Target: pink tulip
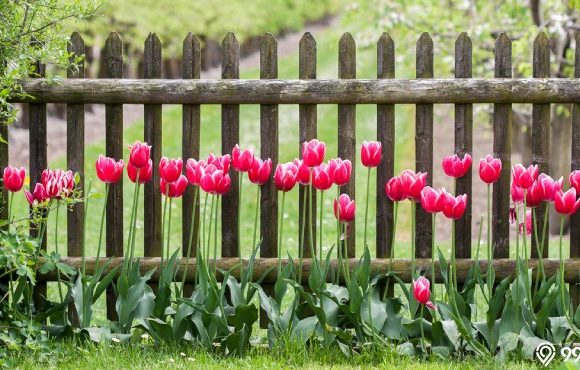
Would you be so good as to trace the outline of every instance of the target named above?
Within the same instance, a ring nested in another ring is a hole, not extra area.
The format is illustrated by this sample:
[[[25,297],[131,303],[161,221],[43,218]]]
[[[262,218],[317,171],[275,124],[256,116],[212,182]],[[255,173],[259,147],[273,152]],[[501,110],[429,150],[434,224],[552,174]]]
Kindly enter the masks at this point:
[[[373,167],[377,167],[380,163],[381,159],[381,155],[382,143],[375,141],[364,141],[361,148],[361,161],[364,166],[369,168]]]
[[[447,193],[445,205],[443,211],[443,213],[447,218],[455,220],[459,219],[463,216],[466,209],[467,203],[467,195],[465,194],[455,197],[451,194]]]
[[[147,166],[149,162],[150,158],[151,146],[147,145],[147,143],[141,143],[140,141],[136,141],[132,146],[129,146],[130,152],[129,162],[133,167],[138,168],[142,168]]]
[[[325,156],[326,150],[326,144],[316,139],[311,140],[303,143],[302,150],[302,159],[305,164],[309,167],[315,167],[320,165],[323,161]]]
[[[575,188],[572,188],[565,192],[563,192],[560,190],[555,194],[554,201],[555,208],[558,213],[565,215],[569,215],[573,214],[577,211],[580,206],[580,200],[576,200],[576,192]]]
[[[310,184],[311,170],[303,161],[299,159],[295,159],[293,162],[298,169],[297,174],[297,182],[303,185],[307,185]]]
[[[232,164],[234,169],[240,172],[246,172],[250,170],[254,161],[254,155],[252,150],[248,149],[241,151],[238,144],[236,144],[232,151]]]
[[[520,235],[524,235],[524,227],[526,235],[531,235],[532,229],[532,214],[531,210],[527,210],[529,211],[526,211],[524,223],[520,223],[518,231]]]
[[[186,175],[189,183],[195,186],[199,185],[200,180],[203,170],[205,166],[205,161],[201,160],[199,162],[191,158],[186,161]]]
[[[541,204],[544,198],[543,199],[544,194],[543,190],[539,185],[537,181],[533,181],[535,182],[526,190],[525,195],[526,206],[531,208],[536,207]]]
[[[25,196],[30,205],[35,207],[44,202],[50,199],[50,198],[46,192],[44,187],[41,183],[37,183],[35,186],[34,190],[31,194],[28,190],[25,190]]]
[[[446,203],[447,194],[444,189],[440,189],[436,190],[429,186],[427,186],[421,190],[421,204],[424,210],[429,213],[437,213],[443,211]]]
[[[420,172],[416,173],[411,170],[404,170],[400,175],[403,192],[406,198],[412,201],[419,202],[421,197],[421,192],[426,185],[426,181],[427,173]]]
[[[3,176],[3,182],[5,189],[11,192],[17,192],[21,190],[23,186],[25,178],[26,171],[22,166],[20,169],[10,166],[9,166],[4,169]]]
[[[495,158],[488,154],[485,158],[480,158],[479,171],[479,175],[482,181],[488,184],[496,182],[499,178],[501,174],[502,164],[500,159]]]
[[[74,189],[75,183],[74,179],[74,175],[72,171],[65,171],[61,169],[45,169],[41,175],[41,183],[43,184],[46,194],[51,198],[58,199],[69,196]]]
[[[328,166],[331,180],[335,184],[339,186],[343,186],[349,182],[352,170],[351,162],[348,160],[343,160],[339,158],[335,159],[331,159]]]
[[[556,192],[562,189],[563,183],[563,177],[561,177],[556,181],[546,174],[543,173],[539,175],[537,181],[538,187],[542,189],[542,196],[544,201],[553,201],[555,196]]]
[[[171,198],[177,198],[182,196],[186,190],[188,183],[186,176],[180,175],[176,181],[172,182],[166,182],[166,180],[160,177],[160,190],[162,194]]]
[[[571,185],[576,191],[579,195],[580,193],[580,171],[576,170],[574,171],[572,171],[569,176],[569,181]]]
[[[216,168],[221,170],[227,173],[229,169],[231,163],[231,159],[229,154],[224,155],[216,157],[213,153],[210,153],[206,161],[207,165],[214,165]]]
[[[278,164],[275,171],[274,177],[274,181],[276,186],[278,190],[285,192],[292,190],[296,184],[297,180],[297,176],[298,168],[294,163],[290,162],[283,164]]]
[[[413,288],[413,293],[414,297],[418,303],[423,304],[432,309],[436,309],[435,305],[430,301],[430,282],[425,277],[421,276],[417,280],[413,281],[412,290]]]
[[[313,185],[315,189],[323,191],[327,190],[331,187],[333,183],[331,178],[329,166],[323,163],[315,168],[314,166],[312,178]]]
[[[231,180],[228,174],[212,165],[211,164],[206,172],[204,169],[204,172],[200,179],[200,186],[203,191],[215,195],[224,195],[230,190],[231,186]]]
[[[159,164],[159,170],[160,178],[164,179],[165,182],[169,183],[177,181],[181,177],[183,167],[183,163],[181,158],[173,159],[169,159],[166,157],[162,157]]]
[[[463,177],[469,170],[471,166],[472,162],[472,158],[470,154],[465,154],[462,160],[456,154],[449,156],[445,157],[442,162],[442,166],[445,174],[450,177],[457,178]]]
[[[393,201],[397,202],[405,199],[405,193],[403,189],[403,185],[400,176],[395,176],[388,181],[385,187],[385,192],[388,198]]]
[[[524,197],[524,193],[523,189],[519,187],[512,181],[510,189],[511,197],[513,203],[515,204],[519,204],[523,202]]]
[[[272,168],[272,162],[269,158],[265,161],[263,161],[259,158],[255,158],[253,162],[252,166],[248,172],[248,176],[251,182],[258,185],[263,185],[269,180]]]
[[[353,220],[355,215],[356,207],[355,201],[350,199],[350,197],[346,194],[341,194],[339,198],[334,200],[334,214],[337,219],[341,222],[349,222]]]
[[[134,183],[138,182],[142,184],[146,183],[151,180],[152,176],[152,172],[153,164],[151,159],[149,159],[148,165],[140,168],[136,167],[130,161],[127,165],[127,173],[130,180]]]
[[[532,186],[532,185],[538,176],[538,165],[530,165],[527,169],[521,164],[516,164],[512,169],[513,180],[516,184],[518,186],[523,189],[527,189]]]
[[[124,163],[123,159],[116,162],[114,158],[106,157],[100,155],[95,165],[97,175],[102,182],[109,184],[113,184],[119,182],[123,173]]]

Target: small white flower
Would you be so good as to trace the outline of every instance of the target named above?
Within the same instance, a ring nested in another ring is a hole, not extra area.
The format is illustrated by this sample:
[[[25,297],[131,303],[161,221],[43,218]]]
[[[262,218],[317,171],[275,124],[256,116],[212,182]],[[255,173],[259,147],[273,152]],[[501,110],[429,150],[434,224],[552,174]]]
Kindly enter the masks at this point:
[[[144,339],[148,339],[149,337],[150,336],[146,333],[145,333],[141,335],[141,338]]]
[[[179,354],[183,357],[184,357],[187,355],[183,352],[182,352]]]
[[[111,339],[111,340],[116,343],[120,343],[121,342],[118,338],[114,337]]]
[[[195,361],[195,358],[191,357],[188,357],[187,360],[191,361]]]
[[[173,358],[171,358],[168,360],[172,363],[174,363],[175,362]]]

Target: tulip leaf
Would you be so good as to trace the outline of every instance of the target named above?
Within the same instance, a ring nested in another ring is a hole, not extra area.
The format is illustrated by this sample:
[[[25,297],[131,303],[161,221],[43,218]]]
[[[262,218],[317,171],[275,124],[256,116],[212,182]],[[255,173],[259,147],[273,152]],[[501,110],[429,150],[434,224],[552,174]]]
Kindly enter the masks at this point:
[[[297,322],[292,328],[291,337],[296,340],[303,345],[310,339],[319,321],[316,316],[312,316],[303,319]]]

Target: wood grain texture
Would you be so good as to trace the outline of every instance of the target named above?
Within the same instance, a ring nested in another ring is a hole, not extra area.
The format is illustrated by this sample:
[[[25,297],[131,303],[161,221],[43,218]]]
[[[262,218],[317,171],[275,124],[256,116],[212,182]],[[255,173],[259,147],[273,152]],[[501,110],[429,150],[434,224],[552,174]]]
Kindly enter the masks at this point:
[[[151,158],[153,163],[152,180],[147,182],[144,186],[144,256],[160,256],[163,251],[162,230],[162,204],[159,181],[160,180],[158,164],[161,158],[162,150],[162,105],[145,104],[144,109],[144,139],[151,147]],[[144,78],[155,79],[161,77],[162,55],[162,50],[161,43],[158,37],[155,33],[151,33],[147,38],[144,45]]]
[[[467,206],[464,215],[461,219],[454,221],[456,229],[455,237],[456,253],[457,258],[469,258],[471,255],[471,244],[472,231],[471,227],[472,217],[472,172],[471,169],[464,176],[456,180],[456,190],[455,194],[467,194]],[[457,104],[455,107],[455,153],[462,158],[466,154],[473,154],[473,104]],[[462,33],[455,42],[455,78],[472,78],[472,42],[470,38],[466,33]]]
[[[415,150],[416,172],[427,172],[427,184],[432,184],[433,160],[433,104],[416,104],[415,133]],[[431,215],[423,210],[420,204],[418,204],[415,211],[416,223],[416,230],[415,234],[416,246],[416,257],[421,258],[426,258],[431,256],[432,244],[432,219]],[[418,40],[416,50],[416,77],[419,79],[433,78],[433,42],[428,33],[423,33]]]
[[[310,257],[309,239],[316,240],[316,225],[315,218],[317,206],[316,205],[316,194],[312,194],[312,205],[309,204],[308,199],[304,204],[304,197],[307,197],[307,186],[299,185],[299,233],[298,238],[302,251],[304,257]],[[299,43],[299,78],[304,81],[311,82],[316,79],[317,64],[316,63],[317,48],[315,40],[311,33],[306,32],[302,37]],[[299,155],[302,159],[302,144],[317,137],[317,106],[313,104],[299,104]],[[301,241],[300,228],[303,223],[305,224],[304,240]],[[312,222],[309,222],[309,216],[310,212],[313,216]],[[310,231],[312,231],[312,237],[310,237]],[[305,220],[303,221],[303,216],[305,216]]]
[[[494,104],[493,123],[493,131],[494,135],[493,144],[494,157],[501,159],[502,163],[502,168],[501,175],[498,181],[493,184],[492,216],[492,240],[494,257],[501,258],[507,258],[509,255],[509,218],[510,196],[511,162],[512,114],[512,109],[511,104]],[[511,78],[512,74],[512,66],[511,62],[512,50],[511,41],[506,33],[501,33],[496,40],[495,49],[495,78]]]
[[[84,193],[84,183],[85,175],[84,166],[85,158],[84,151],[85,147],[84,132],[85,125],[84,116],[84,104],[67,104],[67,168],[80,175],[80,181],[76,186]],[[83,203],[78,203],[73,206],[72,212],[67,212],[67,256],[81,256],[84,229],[83,224],[84,212],[85,208]],[[84,57],[85,51],[85,46],[84,41],[78,32],[74,32],[71,36],[67,52],[72,53],[71,62],[75,62],[75,57]],[[71,65],[67,71],[67,78],[82,78],[85,76],[84,65],[84,58],[76,64]]]
[[[551,136],[550,103],[545,104],[533,104],[532,109],[532,163],[537,164],[540,173],[550,174],[550,150]],[[545,78],[550,77],[550,43],[548,37],[544,32],[540,32],[535,39],[533,46],[533,78]],[[545,211],[549,204],[544,202],[536,208],[535,213],[537,218],[536,222],[538,226],[538,237],[541,238]],[[533,236],[531,239],[531,254],[532,258],[538,258],[538,249],[536,240]],[[548,257],[548,237],[546,237],[542,249],[542,257]],[[532,236],[535,235],[534,226],[535,222],[532,222]],[[549,230],[549,220],[545,230]]]
[[[229,192],[223,196],[221,218],[222,246],[222,257],[237,257],[239,238],[238,232],[239,202],[239,188],[238,173],[232,168],[230,168],[231,188]],[[226,154],[231,152],[235,145],[239,143],[239,105],[235,104],[224,104],[221,109],[222,115],[222,124],[221,128],[222,136],[222,153]],[[222,43],[222,79],[239,79],[239,63],[240,53],[238,41],[233,33],[228,33],[225,37]]]
[[[254,261],[252,280],[256,281],[270,268],[270,273],[265,275],[264,283],[274,283],[277,279],[275,266],[277,265],[277,258],[259,258]],[[496,283],[509,276],[514,277],[515,267],[515,260],[509,259],[495,259],[493,263],[496,274]],[[220,271],[229,271],[231,276],[239,278],[239,269],[234,267],[239,263],[238,258],[222,258],[217,260],[217,280],[223,280],[223,275]],[[411,259],[393,259],[393,270],[403,282],[410,282],[411,276]],[[580,259],[567,259],[565,263],[565,281],[570,282],[579,282]],[[459,282],[463,282],[475,260],[469,259],[457,259],[457,277]],[[140,260],[140,268],[143,273],[159,266],[161,261],[160,257],[147,257]],[[553,276],[558,272],[559,264],[559,259],[544,259],[546,276]],[[371,259],[371,270],[373,274],[388,269],[389,259]],[[416,259],[416,267],[425,277],[430,277],[431,259]],[[186,281],[194,281],[196,263],[194,259],[190,259]],[[81,263],[81,257],[70,257],[61,259],[66,264],[78,268]],[[303,276],[307,281],[312,267],[312,259],[305,259],[303,266]],[[114,258],[105,270],[105,272],[122,264],[124,258]],[[87,258],[86,265],[88,274],[93,274],[95,263],[95,258]],[[39,281],[53,281],[57,278],[55,272],[44,275],[39,275]],[[176,280],[180,281],[184,270],[185,259],[180,259],[179,264],[179,270],[176,275]],[[530,258],[529,263],[530,268],[537,273],[538,260]],[[438,281],[442,281],[439,266],[439,261],[435,261],[435,269]],[[348,259],[351,271],[355,267],[359,260],[355,258]],[[479,260],[480,271],[485,271],[487,267],[487,260]],[[158,267],[151,280],[156,282],[159,278],[160,270]],[[332,269],[337,269],[337,259],[331,259]],[[292,260],[296,269],[299,262],[296,258]],[[247,270],[248,260],[244,258],[243,262]],[[282,259],[283,266],[287,263],[287,259]],[[326,277],[330,283],[330,274]]]
[[[571,161],[571,171],[580,170],[580,102],[572,105],[572,116]],[[578,211],[570,217],[570,258],[576,258],[580,257],[580,213]],[[576,285],[570,285],[570,294],[576,307],[580,303],[580,286]],[[574,78],[580,81],[580,48],[576,48],[575,55],[575,63]],[[580,45],[580,32],[577,32],[575,36],[576,45]]]
[[[123,256],[124,233],[123,216],[123,177],[118,183],[109,185],[109,192],[107,201],[106,218],[106,257],[118,257]],[[116,160],[123,158],[123,108],[122,104],[106,104],[105,109],[106,141],[106,156],[114,158]],[[109,35],[106,41],[103,55],[105,72],[106,78],[118,78],[122,77],[123,71],[123,44],[118,34],[114,32]],[[107,318],[110,320],[117,320],[116,306],[116,295],[114,289],[109,287],[106,294],[107,300]]]
[[[210,79],[194,80],[140,79],[67,79],[51,85],[44,79],[22,81],[23,90],[31,97],[13,97],[10,102],[66,103],[139,104],[301,104],[307,105],[320,104],[417,104],[504,103],[575,103],[580,100],[580,84],[577,80],[560,78],[528,79],[514,79],[496,78],[405,80],[401,79],[311,80],[214,80]],[[301,46],[310,50],[316,49],[311,36],[302,40]],[[311,69],[304,65],[307,70],[301,74],[307,76]]]
[[[356,170],[355,170],[357,161],[356,156],[356,105],[350,104],[338,104],[338,156],[344,160],[350,160],[353,165],[353,170],[348,183],[340,187],[341,194],[348,194],[351,199],[355,199]],[[356,45],[354,39],[350,33],[344,33],[339,42],[338,69],[338,75],[339,79],[356,79]],[[356,253],[356,233],[355,222],[349,223],[351,237],[347,238],[346,255],[350,258],[355,257]]]
[[[393,202],[389,198],[385,196],[385,187],[388,180],[394,176],[395,148],[395,106],[392,104],[382,104],[377,106],[377,139],[382,145],[382,156],[381,162],[377,168],[376,197],[376,256],[379,258],[385,258],[390,257],[394,226]],[[395,47],[394,42],[388,33],[383,33],[380,38],[377,44],[377,78],[382,79],[391,79],[395,78]]]

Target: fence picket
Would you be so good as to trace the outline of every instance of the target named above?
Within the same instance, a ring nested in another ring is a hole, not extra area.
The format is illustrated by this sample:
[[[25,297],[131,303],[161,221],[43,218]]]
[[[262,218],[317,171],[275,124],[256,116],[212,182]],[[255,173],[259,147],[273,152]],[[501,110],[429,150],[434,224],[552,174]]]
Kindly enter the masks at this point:
[[[186,257],[191,237],[192,242],[191,251],[191,256],[195,257],[200,223],[199,194],[194,198],[195,194],[193,187],[189,186],[183,196],[182,205],[182,256]],[[184,162],[189,158],[199,159],[200,135],[200,105],[189,105],[185,104],[182,108],[182,154]],[[199,38],[192,33],[188,33],[183,43],[182,79],[199,79],[201,70],[201,46]],[[192,286],[188,284],[185,290],[185,296],[189,296],[192,292]],[[193,234],[190,236],[191,224],[195,218]]]
[[[222,257],[238,257],[238,246],[239,242],[238,227],[239,189],[238,173],[236,173],[232,167],[229,172],[231,179],[231,188],[229,192],[222,197],[221,227],[222,237]],[[239,105],[235,104],[224,104],[221,109],[222,113],[222,124],[221,128],[222,136],[222,153],[231,153],[232,148],[239,143]],[[230,32],[224,38],[222,44],[222,79],[239,79],[239,63],[240,53],[239,44],[234,34]]]
[[[308,198],[305,203],[303,198],[307,197],[308,191],[308,186],[303,185],[299,185],[299,226],[305,225],[303,241],[299,231],[298,240],[303,256],[307,258],[311,256],[309,245],[309,240],[316,241],[316,224],[314,215],[310,221],[309,214],[316,215],[316,194],[312,193],[312,201],[311,210]],[[315,40],[311,33],[305,32],[299,43],[299,78],[308,80],[312,79],[316,79],[316,68],[317,70],[316,57],[317,49]],[[302,144],[317,137],[317,105],[311,104],[299,104],[299,155],[302,159]]]
[[[540,173],[550,174],[550,144],[551,140],[550,103],[545,104],[533,104],[532,109],[532,163],[537,164]],[[540,32],[535,39],[533,46],[533,78],[545,78],[550,77],[550,43],[548,37],[544,32]],[[536,221],[532,222],[531,255],[532,258],[538,258],[539,255],[535,235],[534,225],[537,223],[538,228],[537,232],[540,239],[542,234],[544,215],[548,208],[548,203],[544,201],[541,205],[532,211],[533,216]],[[546,238],[541,248],[543,257],[548,257],[548,238]],[[546,225],[546,230],[549,230],[549,219]]]
[[[416,104],[416,124],[415,142],[416,170],[422,172],[427,172],[427,183],[432,185],[433,159],[433,104]],[[421,258],[431,257],[432,223],[431,214],[424,211],[419,203],[416,205],[416,231],[415,235],[416,241],[416,257]],[[433,41],[428,33],[423,33],[418,40],[416,50],[416,75],[417,79],[433,78]]]
[[[123,237],[124,233],[123,220],[123,178],[118,183],[109,185],[109,190],[106,213],[106,257],[119,257],[123,256]],[[123,108],[122,104],[105,104],[105,111],[106,137],[106,155],[117,160],[123,158]],[[105,73],[107,78],[121,78],[123,74],[123,44],[121,38],[116,32],[112,32],[106,40],[103,56],[105,68]],[[106,296],[107,298],[107,318],[110,320],[117,320],[116,306],[116,295],[112,287],[108,287]]]
[[[162,152],[162,105],[152,105],[146,104],[144,107],[144,139],[151,147],[151,157],[153,164],[152,180],[148,182],[144,185],[144,256],[161,256],[162,250],[162,211],[158,164],[160,160]],[[161,78],[162,52],[161,42],[155,33],[151,33],[147,38],[144,45],[144,77],[148,79],[156,79]]]
[[[580,103],[573,104],[572,115],[571,160],[571,171],[580,170]],[[571,216],[570,223],[570,258],[572,259],[580,257],[580,212],[577,212]],[[580,302],[580,285],[570,285],[570,294],[576,308]],[[580,79],[580,48],[577,47],[575,53],[575,65],[574,76],[575,80]],[[576,45],[580,45],[580,32],[577,32],[575,36]]]
[[[391,249],[394,227],[393,202],[385,196],[385,187],[388,180],[394,176],[395,148],[395,107],[393,104],[377,105],[377,140],[382,143],[382,157],[381,164],[377,167],[376,210],[376,254],[377,258],[388,258],[391,254]],[[383,33],[380,38],[377,44],[377,78],[395,78],[395,49],[394,42],[388,33]]]
[[[472,208],[472,171],[470,170],[462,177],[456,180],[456,194],[467,194],[467,205],[464,216],[460,219],[455,221],[456,232],[455,235],[456,257],[461,258],[467,258],[471,257],[471,236]],[[455,104],[455,153],[461,157],[466,154],[473,155],[473,104]],[[455,44],[455,78],[472,78],[472,42],[469,36],[465,33],[461,33]]]
[[[505,258],[509,257],[509,218],[510,196],[511,161],[512,114],[512,108],[511,104],[494,104],[493,123],[493,147],[494,157],[501,159],[502,163],[501,175],[499,179],[493,186],[493,200],[492,235],[493,239],[492,244],[495,258]],[[496,40],[495,49],[495,78],[512,78],[511,64],[512,50],[511,41],[506,33],[501,33]]]

